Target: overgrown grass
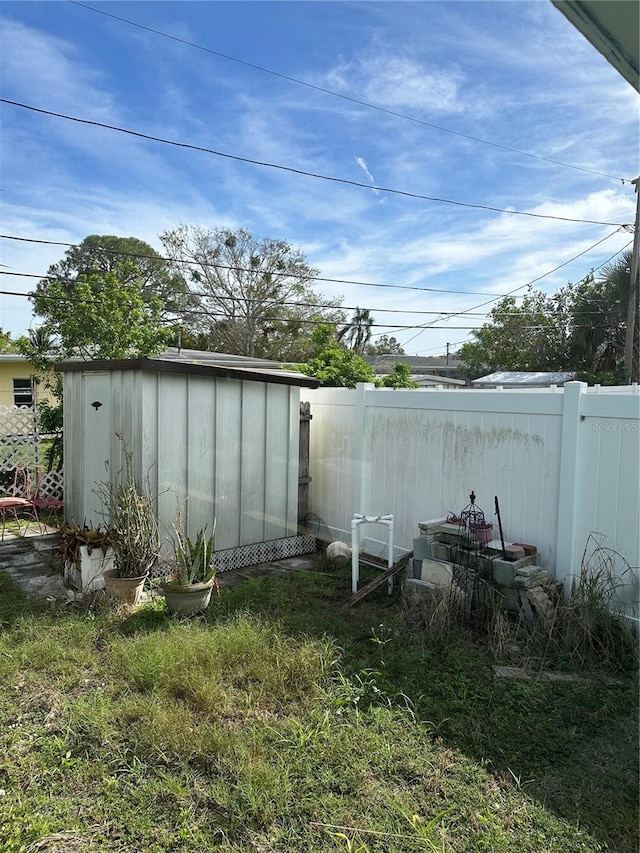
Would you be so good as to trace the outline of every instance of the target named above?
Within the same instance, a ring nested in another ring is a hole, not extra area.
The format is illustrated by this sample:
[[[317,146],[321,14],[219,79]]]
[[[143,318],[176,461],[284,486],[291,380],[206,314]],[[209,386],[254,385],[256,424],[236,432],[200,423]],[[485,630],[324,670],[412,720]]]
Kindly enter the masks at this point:
[[[494,680],[490,653],[461,634],[417,627],[403,618],[399,600],[382,590],[352,609],[343,607],[350,591],[348,574],[297,573],[251,581],[224,592],[204,618],[180,622],[169,619],[159,601],[132,613],[101,606],[93,611],[53,610],[24,599],[0,572],[0,851],[133,851],[357,851],[561,851],[637,851],[637,701],[635,679],[558,682]]]

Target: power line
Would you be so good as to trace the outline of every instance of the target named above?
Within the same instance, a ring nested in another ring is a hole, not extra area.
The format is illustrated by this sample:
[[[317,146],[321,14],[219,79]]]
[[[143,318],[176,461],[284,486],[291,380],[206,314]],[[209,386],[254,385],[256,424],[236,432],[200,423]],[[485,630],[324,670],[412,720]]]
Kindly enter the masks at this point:
[[[284,165],[261,161],[188,143],[180,142],[118,126],[59,113],[1,97],[0,102],[40,114],[88,126],[98,127],[146,140],[189,150],[197,151],[232,160],[334,183],[420,200],[466,208],[513,215],[526,216],[534,218],[575,223],[623,227],[625,223],[617,223],[558,216],[501,208],[495,206],[465,202],[439,197],[434,197],[333,176],[329,176],[311,172]]]
[[[461,316],[484,318],[491,315],[484,312],[465,311],[465,312],[410,309],[394,309],[376,307],[368,310],[378,313],[394,313],[406,315],[434,315],[438,318]],[[276,300],[266,303],[270,306],[295,307],[299,308],[320,309],[326,311],[357,311],[359,306],[330,305],[297,301]],[[259,302],[260,298],[252,299],[248,297],[222,295],[190,290],[188,293],[178,295],[202,297],[220,302],[235,302],[244,303]],[[4,275],[52,281],[61,281],[65,284],[73,285],[75,280],[53,276],[15,272],[5,272],[0,270],[0,275]],[[36,294],[32,292],[25,293],[17,292],[1,291],[2,294],[32,298],[36,295],[40,298],[54,300],[59,298],[40,293]],[[521,316],[521,312],[515,311],[499,312],[499,316]],[[86,300],[68,294],[64,297],[71,302],[82,302]],[[159,296],[161,292],[156,288],[144,288]],[[570,315],[566,312],[553,312],[555,316]],[[335,321],[341,325],[348,325],[350,321]],[[189,309],[185,309],[182,313],[191,313]],[[600,314],[595,311],[586,313]],[[197,314],[197,308],[192,312]],[[546,313],[543,309],[539,313]]]
[[[530,286],[574,261],[613,235],[618,232],[616,231],[602,239],[592,246],[570,259],[557,266],[552,270],[510,291],[502,297],[496,297],[475,306],[465,311],[457,312],[456,316],[462,316],[477,309],[506,297],[512,295],[518,291]],[[626,246],[616,252],[593,271],[599,269],[627,248],[630,244],[629,242]],[[422,332],[419,332],[403,344],[405,346],[419,336]],[[422,328],[424,330],[431,328],[431,324],[427,324]]]
[[[487,292],[459,291],[413,286],[396,285],[349,280],[328,278],[317,276],[301,277],[305,280],[393,289],[403,289],[421,292],[442,293],[457,295],[470,295],[493,296],[486,304],[498,300],[543,279],[587,253],[619,232],[621,228],[617,229],[565,262],[510,292],[506,294],[496,296]],[[158,254],[150,255],[100,248],[99,251],[104,254],[137,259],[154,260],[162,260],[170,263],[181,264],[191,263],[188,259],[172,258]],[[74,248],[79,248],[81,244],[29,238],[0,234],[0,239],[4,239],[37,244],[63,246]],[[200,266],[210,268],[255,273],[256,269],[241,268],[236,266],[232,267],[211,262],[198,262]],[[272,275],[288,276],[290,273],[273,271]],[[45,278],[48,276],[38,276],[34,275],[29,277]],[[605,261],[601,266],[609,262]],[[612,257],[619,253],[617,251]]]
[[[350,96],[299,79],[238,58],[122,17],[74,0],[68,0],[72,4],[173,41],[250,68],[337,98],[442,132],[508,152],[556,165],[625,182],[625,178],[585,167],[572,164],[483,139],[439,125]]]

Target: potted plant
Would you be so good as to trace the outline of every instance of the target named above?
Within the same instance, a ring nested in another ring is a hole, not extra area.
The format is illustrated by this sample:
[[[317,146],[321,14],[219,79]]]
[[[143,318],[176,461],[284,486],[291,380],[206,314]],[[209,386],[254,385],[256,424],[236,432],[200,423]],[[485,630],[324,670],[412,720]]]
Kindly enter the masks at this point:
[[[109,536],[114,555],[114,568],[104,573],[105,585],[108,594],[132,606],[139,602],[147,578],[157,559],[159,551],[158,524],[149,485],[146,481],[139,483],[133,472],[131,454],[125,450],[125,470],[122,476],[112,481],[98,485],[97,493],[102,500],[109,523]]]
[[[212,534],[207,539],[206,528],[199,531],[194,542],[180,529],[175,527],[174,556],[171,574],[159,585],[170,612],[177,615],[192,615],[205,610],[209,605],[213,588],[218,589],[213,559],[216,522],[214,518]]]
[[[60,542],[55,551],[62,564],[65,579],[82,591],[93,591],[104,587],[103,573],[112,569],[114,558],[109,530],[101,525],[91,526],[84,522],[81,527],[73,520],[60,524],[58,530]]]

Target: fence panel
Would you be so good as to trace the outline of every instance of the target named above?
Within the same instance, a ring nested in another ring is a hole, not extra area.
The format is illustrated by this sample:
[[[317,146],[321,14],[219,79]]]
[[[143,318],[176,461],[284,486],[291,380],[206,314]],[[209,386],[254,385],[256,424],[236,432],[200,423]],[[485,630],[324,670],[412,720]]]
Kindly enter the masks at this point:
[[[594,529],[610,538],[630,565],[639,566],[640,462],[640,389],[600,392],[581,383],[571,383],[565,388],[534,391],[460,390],[387,391],[359,385],[356,390],[320,389],[309,393],[314,423],[311,439],[311,509],[323,518],[337,538],[350,541],[350,521],[356,511],[368,514],[394,513],[396,521],[396,544],[399,551],[410,550],[420,522],[463,509],[473,488],[486,515],[494,521],[494,495],[499,497],[506,538],[537,545],[545,566],[561,578],[577,573],[588,536]],[[376,553],[385,546],[383,542],[365,542]]]

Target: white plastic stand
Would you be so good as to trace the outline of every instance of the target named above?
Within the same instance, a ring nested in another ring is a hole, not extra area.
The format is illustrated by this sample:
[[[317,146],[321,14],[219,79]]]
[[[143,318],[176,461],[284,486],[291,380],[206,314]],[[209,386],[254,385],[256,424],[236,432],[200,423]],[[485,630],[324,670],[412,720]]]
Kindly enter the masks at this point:
[[[388,548],[388,568],[393,567],[394,541],[394,518],[393,514],[389,514],[377,516],[371,516],[355,513],[351,523],[352,533],[352,593],[357,593],[359,578],[360,528],[362,524],[373,524],[373,523],[385,525],[389,529]],[[388,584],[392,584],[391,578]]]

